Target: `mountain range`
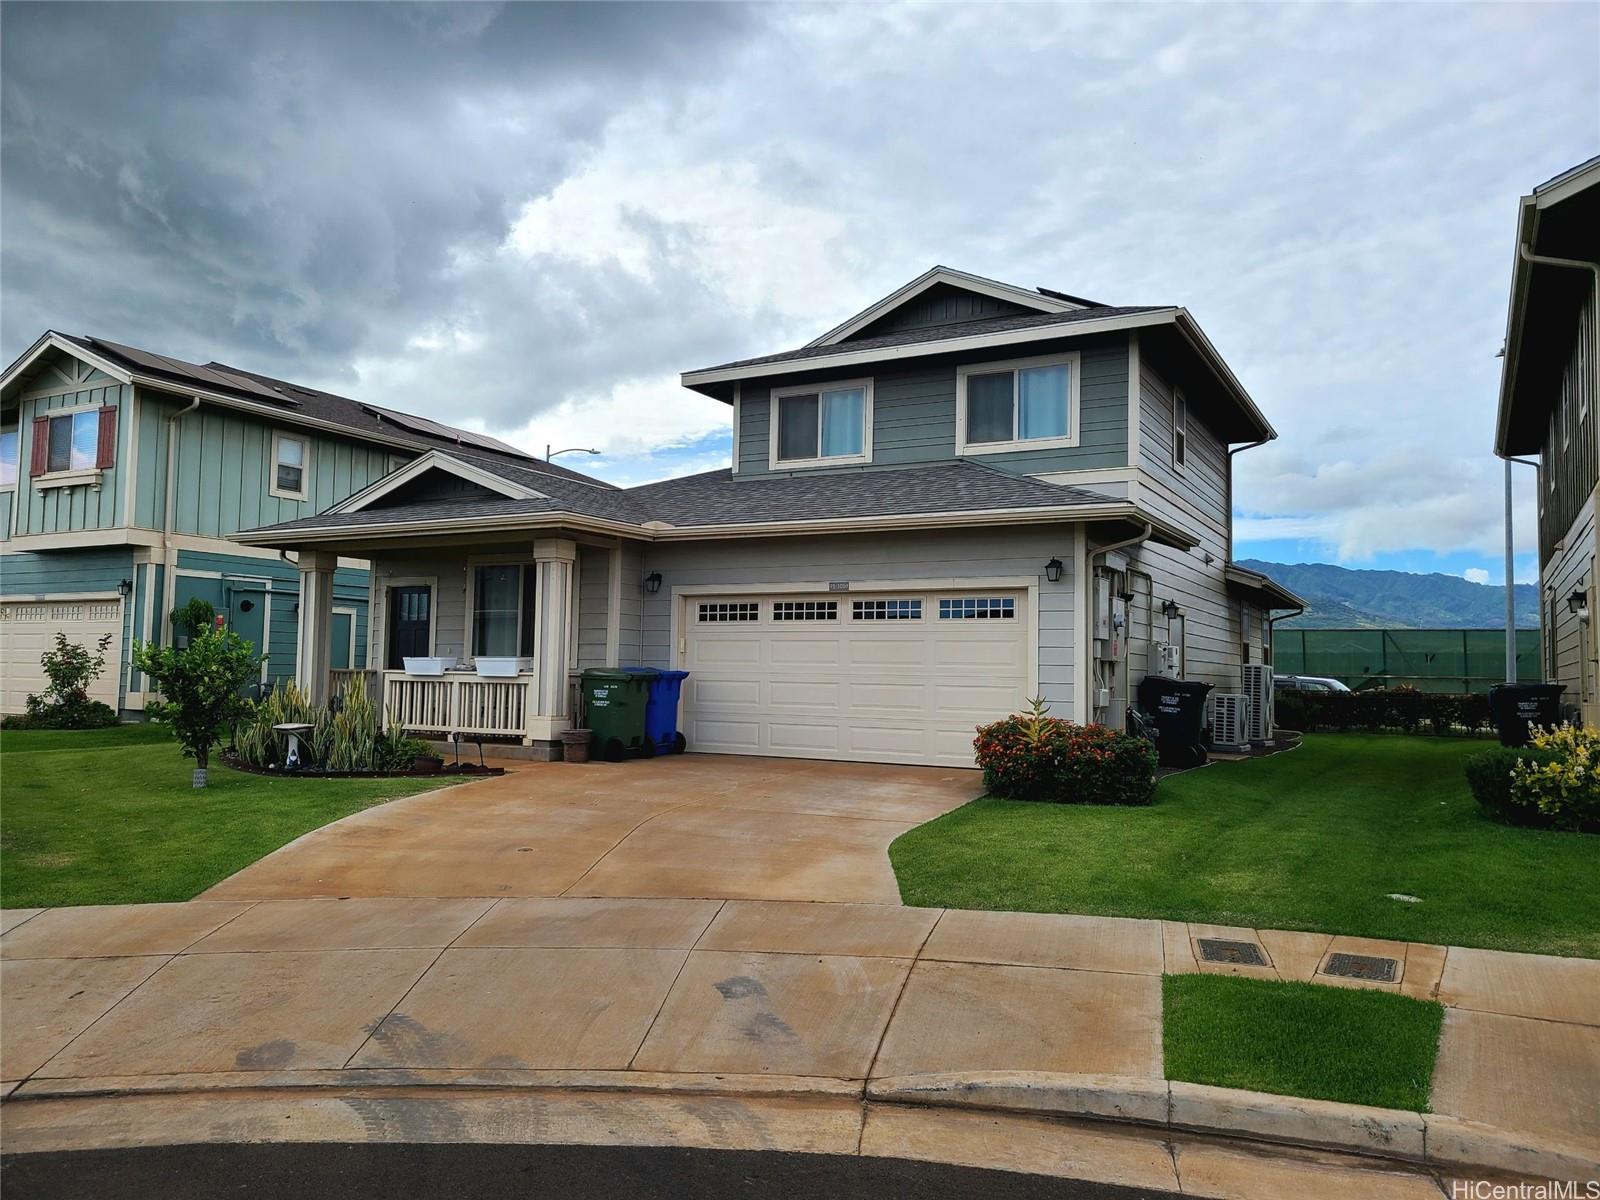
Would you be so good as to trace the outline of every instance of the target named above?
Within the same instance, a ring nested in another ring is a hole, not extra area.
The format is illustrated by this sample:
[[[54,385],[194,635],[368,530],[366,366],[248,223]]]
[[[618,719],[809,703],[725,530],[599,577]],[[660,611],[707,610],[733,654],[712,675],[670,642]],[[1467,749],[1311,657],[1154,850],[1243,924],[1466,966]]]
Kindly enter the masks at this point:
[[[1276,623],[1283,628],[1503,628],[1505,621],[1505,588],[1475,583],[1460,577],[1438,573],[1422,574],[1388,570],[1353,569],[1322,563],[1285,564],[1243,558],[1240,566],[1266,575],[1308,601],[1305,614]],[[1518,628],[1538,628],[1538,587],[1533,584],[1516,584],[1514,593]]]

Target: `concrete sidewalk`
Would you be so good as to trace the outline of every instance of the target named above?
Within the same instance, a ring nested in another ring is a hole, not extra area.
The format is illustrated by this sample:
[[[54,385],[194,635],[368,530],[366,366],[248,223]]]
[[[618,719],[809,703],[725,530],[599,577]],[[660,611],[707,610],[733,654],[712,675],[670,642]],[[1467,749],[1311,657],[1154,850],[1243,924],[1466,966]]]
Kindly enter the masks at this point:
[[[1160,975],[1218,967],[1196,961],[1196,937],[1258,938],[1256,932],[1137,920],[818,903],[590,898],[366,898],[128,906],[10,913],[0,945],[1,1060],[9,1137],[24,1137],[18,1102],[121,1092],[221,1093],[239,1089],[407,1087],[707,1091],[897,1100],[932,1089],[1005,1108],[1022,1072],[1027,1111],[1174,1121],[1182,1103],[1219,1113],[1238,1100],[1162,1079]],[[1307,978],[1335,948],[1396,951],[1406,968],[1394,987],[1449,1003],[1431,1118],[1402,1113],[1373,1118],[1389,1142],[1423,1141],[1425,1121],[1444,1133],[1483,1123],[1556,1148],[1600,1147],[1600,962],[1417,946],[1382,947],[1322,936],[1261,932],[1272,968],[1227,968]],[[1289,1101],[1300,1130],[1317,1129],[1316,1106]],[[1272,1137],[1272,1128],[1240,1119],[1241,1130]],[[1093,1094],[1085,1109],[1060,1097]]]

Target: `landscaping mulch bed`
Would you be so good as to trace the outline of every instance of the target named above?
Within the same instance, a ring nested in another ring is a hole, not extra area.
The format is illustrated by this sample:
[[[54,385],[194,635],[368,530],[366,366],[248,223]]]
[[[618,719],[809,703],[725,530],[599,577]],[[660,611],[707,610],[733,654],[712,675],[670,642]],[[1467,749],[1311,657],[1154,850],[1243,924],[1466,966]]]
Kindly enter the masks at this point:
[[[428,770],[339,772],[312,768],[289,771],[279,769],[276,764],[264,768],[245,763],[235,756],[225,753],[220,756],[223,763],[234,770],[259,776],[282,778],[362,779],[451,777],[458,776],[484,777],[505,775],[505,768],[466,762],[448,764]]]

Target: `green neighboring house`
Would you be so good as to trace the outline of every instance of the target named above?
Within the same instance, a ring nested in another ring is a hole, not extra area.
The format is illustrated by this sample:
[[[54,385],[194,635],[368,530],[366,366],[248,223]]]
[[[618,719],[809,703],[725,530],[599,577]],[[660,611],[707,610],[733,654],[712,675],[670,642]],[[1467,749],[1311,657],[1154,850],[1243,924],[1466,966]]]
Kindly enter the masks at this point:
[[[431,450],[472,445],[478,454],[520,462],[528,456],[477,435],[213,362],[202,366],[99,339],[45,332],[0,378],[0,713],[21,711],[27,695],[44,687],[39,658],[58,632],[88,645],[111,633],[115,655],[93,692],[96,698],[128,714],[143,712],[146,682],[129,662],[133,639],[164,641],[172,636],[165,615],[194,596],[204,598],[265,655],[262,685],[295,677],[301,573],[291,556],[230,541],[239,530],[317,514]],[[365,665],[370,582],[365,560],[345,556],[332,573],[331,666],[339,671]]]

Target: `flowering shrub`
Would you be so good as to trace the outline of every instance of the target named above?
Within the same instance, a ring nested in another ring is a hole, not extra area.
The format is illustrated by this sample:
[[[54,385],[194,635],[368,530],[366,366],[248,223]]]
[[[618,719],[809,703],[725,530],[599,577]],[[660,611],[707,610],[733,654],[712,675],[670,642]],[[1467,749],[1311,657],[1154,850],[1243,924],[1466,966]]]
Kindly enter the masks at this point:
[[[1600,830],[1600,731],[1587,727],[1565,724],[1549,729],[1535,727],[1531,732],[1531,741],[1535,750],[1543,752],[1542,759],[1521,759],[1512,768],[1511,791],[1514,799],[1523,806],[1536,809],[1559,828]]]
[[[1070,803],[1144,805],[1152,803],[1155,787],[1156,751],[1149,742],[1100,726],[1084,726],[1046,715],[1046,706],[1040,698],[1030,702],[1030,711],[978,728],[974,744],[978,765],[983,769],[985,785],[990,795],[1008,799]]]

